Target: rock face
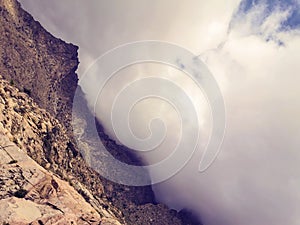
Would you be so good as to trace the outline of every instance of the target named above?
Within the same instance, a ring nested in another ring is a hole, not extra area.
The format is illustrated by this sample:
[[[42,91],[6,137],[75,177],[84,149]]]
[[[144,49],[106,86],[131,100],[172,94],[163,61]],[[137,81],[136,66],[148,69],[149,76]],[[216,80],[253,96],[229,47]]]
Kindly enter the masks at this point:
[[[21,9],[20,4],[14,0],[0,0],[0,41],[1,45],[0,52],[0,67],[1,75],[21,90],[29,94],[41,108],[45,109],[59,120],[69,129],[72,102],[71,101],[77,85],[77,76],[75,73],[78,65],[77,50],[79,48],[71,44],[67,44],[63,41],[54,37],[44,29],[41,26],[38,22],[34,21],[31,15]]]
[[[102,196],[104,191],[102,183],[96,172],[88,168],[83,160],[77,152],[73,152],[74,150],[68,137],[65,128],[60,124],[58,120],[53,117],[44,109],[40,109],[36,103],[25,93],[21,92],[16,88],[9,85],[8,81],[4,80],[0,78],[0,133],[7,138],[21,149],[23,155],[27,154],[39,164],[54,174],[60,179],[67,181],[76,190],[78,195],[80,194],[86,203],[90,205],[99,215],[99,217],[110,218],[116,218],[116,215],[121,218],[121,213],[116,207],[110,206],[108,201]],[[18,180],[19,186],[17,187],[27,190],[24,182],[27,180],[20,175],[18,179],[14,176],[7,179],[13,179],[10,183]],[[9,197],[10,191],[7,190],[0,198]],[[12,156],[10,161],[13,165],[16,159]],[[21,167],[19,173],[23,175],[24,171]],[[5,187],[7,183],[1,183],[1,188]],[[3,144],[2,147],[7,146]]]
[[[0,0],[0,76],[0,109],[0,133],[4,141],[3,145],[13,142],[15,146],[9,150],[5,149],[0,150],[2,155],[6,160],[0,162],[4,181],[0,180],[0,206],[1,212],[8,212],[0,216],[0,222],[15,224],[29,220],[33,224],[73,224],[104,224],[166,224],[201,224],[196,221],[185,222],[187,217],[161,204],[156,204],[151,187],[130,187],[108,181],[88,166],[77,146],[71,123],[72,99],[77,86],[77,76],[75,72],[78,66],[77,47],[56,38],[50,34],[26,12],[22,9],[16,0]],[[136,163],[141,163],[130,154],[130,150],[118,145],[105,134],[100,124],[98,124],[100,138],[111,153],[119,159]],[[82,93],[82,103],[83,113],[75,114],[75,119],[79,122],[87,125],[82,133],[88,132],[88,125],[93,119],[88,109]],[[97,156],[101,162],[102,168],[106,166],[105,157]],[[91,151],[92,140],[87,140],[88,145],[85,151]],[[33,212],[24,215],[22,210],[28,208]],[[10,158],[9,154],[14,155],[19,159]],[[77,201],[79,206],[72,204]],[[26,154],[33,159],[28,158]]]
[[[69,183],[60,179],[40,166],[5,136],[3,132],[3,127],[0,127],[0,180],[1,184],[0,195],[0,221],[4,224],[24,225],[29,224],[35,225],[42,224],[46,225],[61,224],[110,224],[121,225],[115,217],[106,212],[107,217],[101,217],[97,211],[89,204],[85,200]]]

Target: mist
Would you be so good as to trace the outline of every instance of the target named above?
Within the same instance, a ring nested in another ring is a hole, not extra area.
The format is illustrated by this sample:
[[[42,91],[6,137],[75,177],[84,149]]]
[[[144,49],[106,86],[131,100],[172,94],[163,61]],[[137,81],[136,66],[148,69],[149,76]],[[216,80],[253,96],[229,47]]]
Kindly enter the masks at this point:
[[[199,128],[200,136],[195,153],[186,166],[169,179],[153,186],[157,200],[177,209],[189,208],[199,216],[205,225],[279,225],[283,224],[298,225],[300,220],[300,137],[300,121],[298,117],[300,113],[299,65],[300,43],[299,1],[211,1],[133,1],[120,2],[65,0],[40,1],[24,0],[21,4],[54,35],[79,46],[80,66],[78,72],[81,79],[88,68],[96,59],[107,51],[119,45],[140,40],[157,40],[170,42],[190,50],[204,62],[218,83],[223,96],[226,108],[226,132],[218,157],[210,167],[203,172],[199,172],[199,161],[203,155],[214,125],[209,106],[204,94],[186,74],[175,68],[158,63],[147,63],[131,65],[119,71],[113,76],[99,95],[97,87],[97,75],[89,82],[80,82],[91,108],[95,107],[97,116],[109,134],[117,139],[111,120],[111,109],[115,99],[125,87],[132,85],[139,80],[152,77],[173,80],[192,101],[199,119],[197,124],[188,120],[184,121],[188,126],[191,134]],[[149,165],[167,157],[173,150],[180,138],[181,117],[168,102],[154,98],[148,98],[140,102],[130,111],[129,122],[133,134],[141,139],[151,136],[151,119],[156,118],[163,120],[166,131],[164,141],[152,151],[140,154]],[[126,145],[133,148],[138,148],[138,142],[130,141]],[[180,101],[181,95],[176,92],[170,93]],[[132,140],[129,133],[125,133],[125,141]],[[152,179],[160,175],[149,171]],[[136,92],[143,90],[142,86]],[[119,118],[123,116],[120,111]]]

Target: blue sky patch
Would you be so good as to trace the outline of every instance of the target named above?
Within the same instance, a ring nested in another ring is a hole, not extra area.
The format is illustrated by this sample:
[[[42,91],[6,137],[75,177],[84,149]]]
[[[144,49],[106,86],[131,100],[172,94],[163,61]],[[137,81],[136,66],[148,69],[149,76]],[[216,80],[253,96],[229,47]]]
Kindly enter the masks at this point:
[[[266,17],[279,8],[280,10],[284,11],[290,9],[291,13],[287,19],[287,20],[283,22],[282,27],[279,29],[283,30],[298,29],[300,28],[300,1],[294,0],[243,0],[241,3],[237,12],[237,15],[246,14],[254,7],[261,4],[265,5],[266,7],[265,15]]]

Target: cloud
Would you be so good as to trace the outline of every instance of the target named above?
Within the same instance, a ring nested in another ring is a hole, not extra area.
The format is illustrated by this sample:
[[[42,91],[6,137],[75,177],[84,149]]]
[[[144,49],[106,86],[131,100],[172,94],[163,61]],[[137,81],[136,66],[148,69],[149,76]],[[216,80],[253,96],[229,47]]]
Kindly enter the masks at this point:
[[[298,100],[300,93],[298,87],[300,66],[298,64],[300,45],[300,39],[296,31],[281,32],[276,29],[287,17],[286,12],[276,11],[262,18],[258,17],[263,13],[262,6],[256,6],[231,30],[222,48],[207,52],[201,56],[205,61],[219,82],[225,98],[227,113],[227,130],[221,153],[213,166],[203,174],[197,174],[197,160],[191,163],[174,178],[161,185],[158,189],[163,188],[160,197],[171,204],[177,204],[181,198],[181,206],[187,207],[192,205],[201,214],[205,224],[299,224],[299,219],[298,213],[300,208],[298,188],[300,184],[298,169],[300,156],[298,149],[299,145],[299,124],[296,118],[300,110]],[[287,44],[283,47],[275,41],[266,41],[264,37],[271,32]],[[176,193],[176,200],[172,197]],[[187,187],[182,191],[183,186]]]
[[[80,1],[39,1],[27,0],[22,2],[51,32],[64,39],[80,45],[80,76],[94,59],[108,50],[120,44],[137,40],[154,39],[176,43],[189,49],[200,57],[208,66],[218,83],[224,96],[227,114],[227,129],[221,153],[213,166],[203,173],[198,173],[198,165],[212,127],[212,119],[203,94],[186,75],[172,68],[157,64],[134,65],[123,70],[108,85],[104,91],[103,105],[98,112],[107,130],[112,134],[108,109],[119,90],[131,81],[143,77],[152,76],[172,78],[194,100],[200,120],[199,124],[201,136],[199,149],[186,167],[168,181],[154,186],[155,193],[159,200],[179,209],[183,207],[191,208],[201,216],[205,225],[263,225],[267,224],[278,225],[284,224],[298,225],[300,220],[300,178],[299,126],[300,104],[299,74],[300,68],[299,60],[300,44],[299,28],[299,1],[275,1],[233,1],[199,1],[193,0],[185,2],[177,1],[132,1],[91,1],[87,4]],[[131,125],[137,136],[142,137],[149,135],[148,122],[153,116],[164,118],[169,128],[168,138],[161,147],[145,157],[148,162],[152,163],[165,157],[178,138],[178,116],[167,103],[154,100],[149,100],[136,107],[131,114]],[[92,88],[95,80],[84,87],[85,92]],[[95,98],[95,91],[88,95],[90,102]],[[190,124],[192,130],[196,127]],[[165,117],[170,114],[169,119]]]

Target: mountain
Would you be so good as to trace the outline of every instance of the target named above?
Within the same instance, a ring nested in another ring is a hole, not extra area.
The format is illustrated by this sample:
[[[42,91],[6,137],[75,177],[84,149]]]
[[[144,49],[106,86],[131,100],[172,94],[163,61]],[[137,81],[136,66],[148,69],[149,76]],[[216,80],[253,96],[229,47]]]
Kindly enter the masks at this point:
[[[22,9],[20,4],[15,0],[0,0],[0,132],[1,157],[0,164],[1,173],[0,180],[0,208],[2,213],[0,220],[3,224],[150,224],[200,224],[185,211],[179,212],[173,210],[162,204],[157,204],[151,186],[139,187],[126,186],[112,182],[102,177],[90,167],[92,161],[87,160],[88,156],[94,155],[97,149],[93,149],[93,139],[85,139],[86,146],[80,152],[76,140],[79,131],[72,127],[72,115],[74,120],[83,125],[80,131],[83,136],[88,132],[90,124],[95,122],[95,117],[89,112],[83,93],[77,87],[78,78],[76,72],[78,65],[78,47],[56,38],[48,32],[28,13]],[[98,121],[98,135],[110,153],[120,160],[136,164],[142,163],[128,148],[119,145],[108,137]],[[73,97],[77,88],[81,94],[80,110],[72,114]],[[105,156],[97,155],[97,162],[101,162],[100,166],[105,170],[106,166]]]

